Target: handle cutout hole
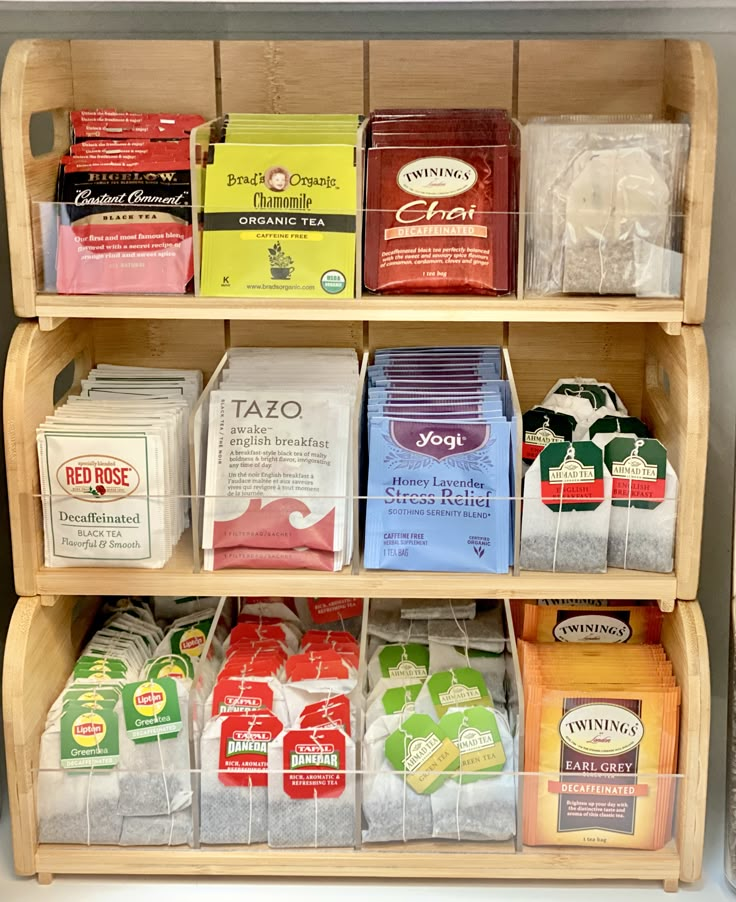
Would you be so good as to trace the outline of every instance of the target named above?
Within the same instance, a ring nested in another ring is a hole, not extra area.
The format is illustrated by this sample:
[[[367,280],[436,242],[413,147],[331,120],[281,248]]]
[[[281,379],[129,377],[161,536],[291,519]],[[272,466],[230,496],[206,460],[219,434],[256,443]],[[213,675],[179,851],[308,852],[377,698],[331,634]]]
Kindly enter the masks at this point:
[[[32,113],[30,118],[29,135],[31,152],[34,158],[39,157],[52,151],[54,147],[55,133],[54,112],[48,111],[36,112]]]
[[[71,360],[57,375],[54,383],[53,394],[53,400],[54,406],[58,405],[61,399],[69,392],[73,385],[75,380],[75,361]]]

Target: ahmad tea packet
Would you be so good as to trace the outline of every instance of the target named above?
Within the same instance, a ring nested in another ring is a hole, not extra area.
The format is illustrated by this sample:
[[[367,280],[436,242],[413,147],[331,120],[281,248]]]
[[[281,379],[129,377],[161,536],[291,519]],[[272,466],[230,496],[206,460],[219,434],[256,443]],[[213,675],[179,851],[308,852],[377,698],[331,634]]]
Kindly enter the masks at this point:
[[[358,117],[294,119],[287,115],[255,117],[228,117],[221,143],[212,144],[205,174],[201,290],[204,295],[226,297],[353,297],[357,206],[357,159]]]

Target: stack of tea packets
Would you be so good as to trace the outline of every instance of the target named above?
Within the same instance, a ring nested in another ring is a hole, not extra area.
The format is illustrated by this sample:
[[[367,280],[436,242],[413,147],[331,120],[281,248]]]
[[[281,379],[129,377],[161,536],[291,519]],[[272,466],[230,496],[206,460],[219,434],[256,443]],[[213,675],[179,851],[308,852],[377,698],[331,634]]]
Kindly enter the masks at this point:
[[[505,573],[512,562],[513,547],[512,534],[513,457],[511,445],[515,422],[508,383],[502,378],[500,348],[484,346],[395,348],[376,351],[374,364],[368,370],[369,391],[367,404],[369,464],[365,552],[365,566],[370,569]]]
[[[188,428],[190,412],[203,387],[200,371],[100,364],[82,381],[80,395],[72,395],[36,429],[44,526],[45,565],[49,567],[86,566],[160,568],[165,565],[189,521],[189,451]]]

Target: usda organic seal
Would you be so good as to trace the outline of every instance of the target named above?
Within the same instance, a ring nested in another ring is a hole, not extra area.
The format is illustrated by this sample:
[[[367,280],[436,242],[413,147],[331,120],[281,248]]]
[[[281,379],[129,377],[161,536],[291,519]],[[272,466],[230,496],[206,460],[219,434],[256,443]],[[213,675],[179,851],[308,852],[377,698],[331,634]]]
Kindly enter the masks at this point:
[[[341,271],[335,270],[328,270],[322,276],[320,282],[322,289],[329,294],[335,295],[340,293],[346,288],[346,277]]]

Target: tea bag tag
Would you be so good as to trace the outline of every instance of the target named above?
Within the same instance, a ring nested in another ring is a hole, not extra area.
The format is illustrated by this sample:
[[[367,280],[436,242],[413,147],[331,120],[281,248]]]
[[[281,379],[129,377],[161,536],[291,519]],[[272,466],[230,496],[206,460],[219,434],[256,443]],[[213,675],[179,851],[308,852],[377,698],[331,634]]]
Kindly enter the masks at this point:
[[[588,441],[572,442],[567,445],[553,444],[545,448],[539,456],[541,474],[541,496],[543,503],[557,513],[561,514],[568,511],[586,511],[595,510],[604,500],[603,457],[602,451],[594,442]]]
[[[612,506],[646,509],[654,509],[664,501],[666,490],[667,452],[665,448],[657,439],[616,437],[607,444],[605,450],[605,463],[612,476]]]
[[[408,717],[385,741],[385,756],[397,772],[405,774],[405,784],[418,794],[429,794],[438,789],[459,766],[460,754],[457,748],[444,734],[436,723],[427,715],[415,713]]]
[[[495,712],[487,708],[474,707],[458,712],[447,713],[441,719],[439,725],[441,730],[456,746],[460,753],[460,761],[461,783],[466,784],[483,778],[471,775],[481,772],[498,772],[503,770],[506,763],[506,757]]]

